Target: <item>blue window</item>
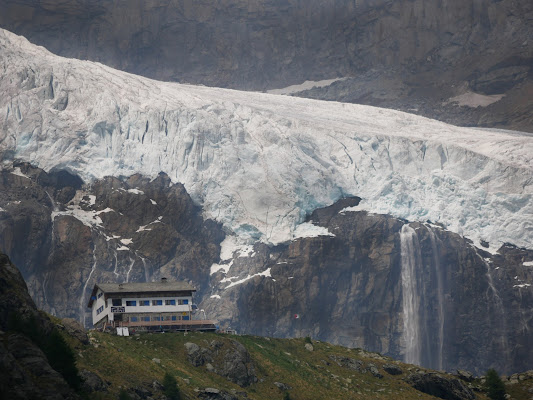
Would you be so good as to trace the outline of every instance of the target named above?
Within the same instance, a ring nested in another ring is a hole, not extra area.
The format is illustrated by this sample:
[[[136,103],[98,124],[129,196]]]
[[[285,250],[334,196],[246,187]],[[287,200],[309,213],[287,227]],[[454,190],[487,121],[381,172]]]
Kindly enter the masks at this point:
[[[136,306],[136,301],[126,301],[126,306]]]
[[[185,320],[189,320],[189,316],[183,316],[182,319]]]
[[[158,306],[163,304],[162,301],[163,300],[152,300],[152,306]]]
[[[138,320],[138,318],[134,316],[132,316],[131,318],[130,316],[130,321],[133,322],[137,322]]]
[[[152,319],[152,321],[159,321],[162,319],[158,316],[153,316]]]
[[[100,298],[103,294],[103,292],[101,292],[98,294],[98,298]]]
[[[174,314],[171,318],[172,321],[176,321],[177,319],[175,315]]]
[[[188,299],[184,299],[183,302],[183,304],[188,304]]]
[[[141,316],[141,321],[150,321],[150,317],[148,316],[143,316],[142,318]]]
[[[140,300],[139,303],[140,306],[149,306],[149,300]]]
[[[175,299],[171,299],[169,300],[165,300],[165,305],[176,305],[176,303]]]
[[[97,311],[97,315],[101,313],[103,311],[104,307],[102,306],[98,308]]]

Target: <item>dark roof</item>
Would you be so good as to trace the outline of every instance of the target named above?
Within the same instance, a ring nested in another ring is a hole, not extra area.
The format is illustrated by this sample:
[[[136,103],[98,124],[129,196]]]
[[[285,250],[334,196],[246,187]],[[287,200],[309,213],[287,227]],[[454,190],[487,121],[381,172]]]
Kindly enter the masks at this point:
[[[181,291],[196,291],[195,288],[186,282],[182,281],[163,281],[159,282],[149,282],[143,283],[139,282],[123,283],[97,283],[94,287],[88,305],[89,309],[91,307],[98,289],[99,287],[105,294],[142,292],[155,293]]]

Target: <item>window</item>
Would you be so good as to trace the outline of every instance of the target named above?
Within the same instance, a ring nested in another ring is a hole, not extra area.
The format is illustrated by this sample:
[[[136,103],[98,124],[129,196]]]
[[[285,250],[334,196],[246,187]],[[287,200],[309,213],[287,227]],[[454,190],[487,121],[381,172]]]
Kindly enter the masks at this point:
[[[152,321],[159,321],[161,320],[160,316],[153,316],[152,319]]]
[[[112,306],[122,306],[122,299],[112,299]]]
[[[141,321],[150,321],[150,317],[148,316],[142,316],[141,319]]]
[[[163,300],[152,300],[152,306],[158,306],[163,304],[162,301]]]
[[[131,317],[130,318],[130,322],[137,322],[138,320],[138,318],[134,316],[133,316]]]
[[[126,306],[136,306],[136,301],[126,301]]]
[[[98,308],[97,311],[97,315],[101,313],[103,311],[104,307],[102,306]]]
[[[174,314],[171,318],[172,321],[176,321],[177,319],[177,318]]]
[[[170,299],[172,300],[165,300],[165,305],[175,305],[176,303],[175,299]]]
[[[100,292],[98,295],[98,299],[102,297],[103,293],[104,292]]]
[[[179,299],[178,301],[178,305],[187,305],[188,303],[188,299]]]
[[[189,320],[189,316],[183,316],[182,319],[185,320]]]
[[[139,302],[139,306],[149,306],[149,300],[140,300]]]

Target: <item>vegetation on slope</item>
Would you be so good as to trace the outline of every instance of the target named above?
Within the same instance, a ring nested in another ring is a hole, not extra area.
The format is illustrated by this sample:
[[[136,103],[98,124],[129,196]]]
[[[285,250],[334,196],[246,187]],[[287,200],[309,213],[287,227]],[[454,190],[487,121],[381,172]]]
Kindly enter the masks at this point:
[[[143,393],[155,399],[162,398],[164,388],[161,382],[170,382],[171,378],[176,378],[181,399],[197,398],[203,395],[206,388],[214,388],[235,398],[263,399],[268,400],[289,398],[294,400],[307,399],[432,399],[436,398],[418,391],[405,382],[406,376],[421,369],[416,366],[404,364],[383,356],[358,349],[349,349],[322,342],[312,341],[313,351],[305,347],[309,340],[303,339],[275,339],[251,336],[233,336],[210,333],[186,333],[144,334],[126,337],[97,332],[90,332],[90,345],[84,346],[71,338],[67,338],[76,349],[78,369],[95,373],[109,384],[107,392],[95,392],[90,394],[91,399],[116,399],[126,392],[133,398],[142,398]],[[212,371],[211,363],[196,367],[190,363],[185,343],[194,343],[203,348],[216,341],[226,346],[235,339],[249,351],[258,381],[246,387],[241,387]],[[347,357],[362,363],[361,370],[350,369],[337,361]],[[391,375],[383,369],[383,365],[394,365],[404,372],[398,375]],[[479,391],[475,393],[476,399],[487,399],[485,394]],[[370,371],[371,364],[376,367],[382,378]],[[482,389],[480,382],[473,382],[472,386]],[[528,398],[516,393],[514,399]]]

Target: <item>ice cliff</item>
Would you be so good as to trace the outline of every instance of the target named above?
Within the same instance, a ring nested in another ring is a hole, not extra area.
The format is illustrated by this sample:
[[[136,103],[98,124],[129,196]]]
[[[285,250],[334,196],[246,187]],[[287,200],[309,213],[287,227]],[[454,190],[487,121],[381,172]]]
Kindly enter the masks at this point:
[[[216,219],[243,240],[261,240],[268,243],[280,243],[293,238],[297,227],[311,211],[346,196],[358,196],[363,199],[359,208],[412,220],[437,222],[476,241],[485,240],[494,245],[505,242],[533,249],[533,136],[516,132],[461,128],[400,112],[358,105],[318,101],[275,95],[160,82],[118,71],[97,63],[58,57],[18,36],[0,29],[0,155],[3,160],[22,159],[47,170],[66,169],[88,181],[108,175],[130,175],[137,172],[154,177],[162,170],[175,182],[181,182],[208,217]]]

